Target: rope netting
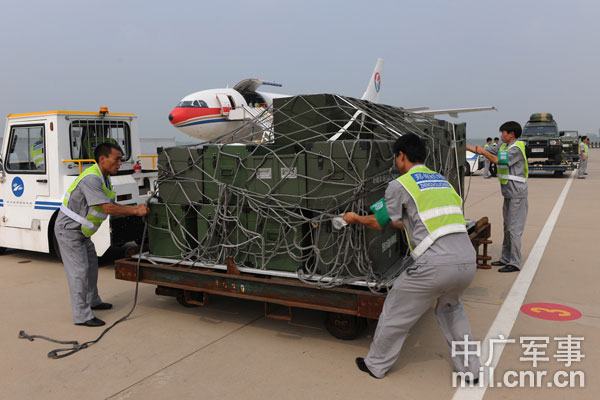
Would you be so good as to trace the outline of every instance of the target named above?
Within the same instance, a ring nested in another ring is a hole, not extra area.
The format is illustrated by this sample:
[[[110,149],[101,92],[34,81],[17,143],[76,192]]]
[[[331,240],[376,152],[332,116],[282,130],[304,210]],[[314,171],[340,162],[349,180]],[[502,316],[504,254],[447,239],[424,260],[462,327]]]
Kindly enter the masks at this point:
[[[208,266],[225,264],[227,258],[232,257],[236,265],[261,270],[294,272],[301,281],[326,287],[366,281],[373,290],[380,290],[397,272],[409,250],[403,232],[390,227],[380,231],[370,231],[359,225],[336,230],[333,219],[350,210],[365,215],[370,213],[369,207],[384,196],[388,182],[398,176],[392,149],[394,141],[401,135],[411,132],[420,136],[428,146],[426,165],[445,176],[462,197],[462,175],[458,172],[465,163],[464,154],[465,137],[464,124],[457,125],[411,113],[398,108],[335,95],[304,95],[275,100],[273,105],[253,114],[253,118],[240,124],[236,129],[211,142],[165,149],[159,155],[158,203],[151,204],[150,222],[150,254]]]

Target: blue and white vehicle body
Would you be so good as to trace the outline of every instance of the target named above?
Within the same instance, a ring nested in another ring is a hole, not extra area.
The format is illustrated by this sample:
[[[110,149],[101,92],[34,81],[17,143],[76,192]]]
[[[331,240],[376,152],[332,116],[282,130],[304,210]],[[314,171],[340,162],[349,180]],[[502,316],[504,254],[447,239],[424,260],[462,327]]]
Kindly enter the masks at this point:
[[[124,151],[123,164],[117,176],[111,177],[118,203],[130,205],[145,202],[157,176],[156,171],[134,172],[133,166],[139,160],[140,150],[137,117],[132,114],[112,114],[103,109],[99,112],[52,111],[23,114],[12,114],[7,117],[0,155],[0,251],[10,248],[48,253],[54,250],[54,222],[66,191],[82,170],[93,164],[93,150],[98,143],[108,141],[119,145]],[[111,244],[126,242],[127,232],[135,221],[110,217],[109,223],[105,222],[92,238],[99,256],[103,255]]]

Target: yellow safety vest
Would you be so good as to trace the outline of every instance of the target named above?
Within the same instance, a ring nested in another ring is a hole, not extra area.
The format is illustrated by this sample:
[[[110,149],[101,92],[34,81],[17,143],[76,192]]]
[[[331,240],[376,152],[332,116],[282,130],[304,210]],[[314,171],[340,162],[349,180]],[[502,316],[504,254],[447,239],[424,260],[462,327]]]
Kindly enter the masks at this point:
[[[44,142],[40,140],[32,144],[30,150],[31,156],[34,163],[37,169],[43,169],[45,165],[44,148]]]
[[[580,152],[583,151],[584,153],[584,155],[587,159],[589,152],[589,147],[585,142],[581,142],[579,145]]]
[[[86,217],[84,218],[69,208],[68,207],[68,202],[71,194],[83,178],[89,175],[95,175],[101,178],[102,184],[102,188],[107,197],[113,202],[116,194],[108,178],[108,187],[106,186],[104,178],[97,164],[94,164],[81,173],[77,179],[70,185],[64,197],[60,210],[72,219],[81,224],[82,233],[87,237],[91,237],[96,232],[108,215],[104,213],[100,206],[90,206]]]
[[[413,259],[417,259],[440,237],[453,233],[466,232],[465,220],[462,210],[462,200],[445,178],[440,174],[422,165],[411,168],[409,172],[396,179],[407,191],[417,206],[419,218],[429,233],[414,249],[407,232],[407,238]],[[385,199],[381,199],[371,207],[379,224],[384,227],[390,221],[385,204]]]
[[[512,145],[507,148],[506,147],[506,143],[503,143],[498,152],[499,158],[499,162],[497,166],[497,176],[501,184],[507,184],[509,180],[512,180],[520,182],[525,182],[528,177],[528,164],[526,155],[525,144],[521,141],[515,141]],[[521,151],[523,155],[525,164],[525,176],[523,177],[515,175],[511,175],[509,172],[508,159],[508,152],[512,146],[517,146]],[[500,152],[503,152],[505,148],[506,148],[506,164],[500,164]]]

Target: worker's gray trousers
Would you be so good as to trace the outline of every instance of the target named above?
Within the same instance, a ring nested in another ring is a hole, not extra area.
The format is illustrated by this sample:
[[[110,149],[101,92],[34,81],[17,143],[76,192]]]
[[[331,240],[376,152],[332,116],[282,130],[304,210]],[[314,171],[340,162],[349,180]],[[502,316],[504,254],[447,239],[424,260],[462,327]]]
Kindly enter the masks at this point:
[[[502,254],[500,260],[505,265],[513,266],[521,269],[522,256],[521,255],[521,240],[528,212],[528,198],[504,198],[503,208],[504,228],[504,236],[502,248]]]
[[[489,178],[490,176],[490,161],[486,158],[484,162],[484,178]]]
[[[587,167],[588,159],[586,158],[587,159],[583,160],[580,159],[578,170],[578,177],[583,177],[585,172],[587,171]]]
[[[396,280],[386,298],[369,352],[365,359],[365,364],[375,376],[382,378],[397,360],[406,337],[410,329],[437,299],[435,312],[439,325],[452,352],[452,342],[456,341],[456,354],[452,359],[456,372],[472,372],[474,377],[479,375],[480,361],[474,350],[474,345],[468,347],[474,354],[468,355],[466,367],[464,345],[459,345],[458,341],[465,343],[465,335],[472,341],[470,326],[460,297],[473,279],[476,268],[475,262],[464,264],[419,265],[414,269],[406,271]]]
[[[65,267],[70,295],[72,308],[73,319],[74,323],[83,323],[95,317],[90,307],[100,304],[102,301],[99,296],[97,287],[98,273],[98,263],[97,256],[94,245],[90,238],[86,238],[80,231],[61,229],[56,229],[55,234],[59,244],[61,256]]]

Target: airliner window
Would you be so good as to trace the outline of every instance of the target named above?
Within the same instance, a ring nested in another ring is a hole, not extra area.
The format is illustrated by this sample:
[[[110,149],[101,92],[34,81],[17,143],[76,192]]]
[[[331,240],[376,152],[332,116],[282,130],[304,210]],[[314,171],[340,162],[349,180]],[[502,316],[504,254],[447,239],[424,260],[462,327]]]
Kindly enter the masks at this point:
[[[45,145],[44,138],[44,126],[16,126],[11,129],[9,141],[9,150],[6,162],[7,171],[44,174],[46,170]]]
[[[123,150],[123,159],[128,160],[131,156],[131,150],[130,127],[125,121],[119,121],[93,119],[95,120],[76,120],[71,123],[70,127],[71,157],[74,159],[94,159],[94,151],[98,144],[103,143],[110,143],[118,145]]]

